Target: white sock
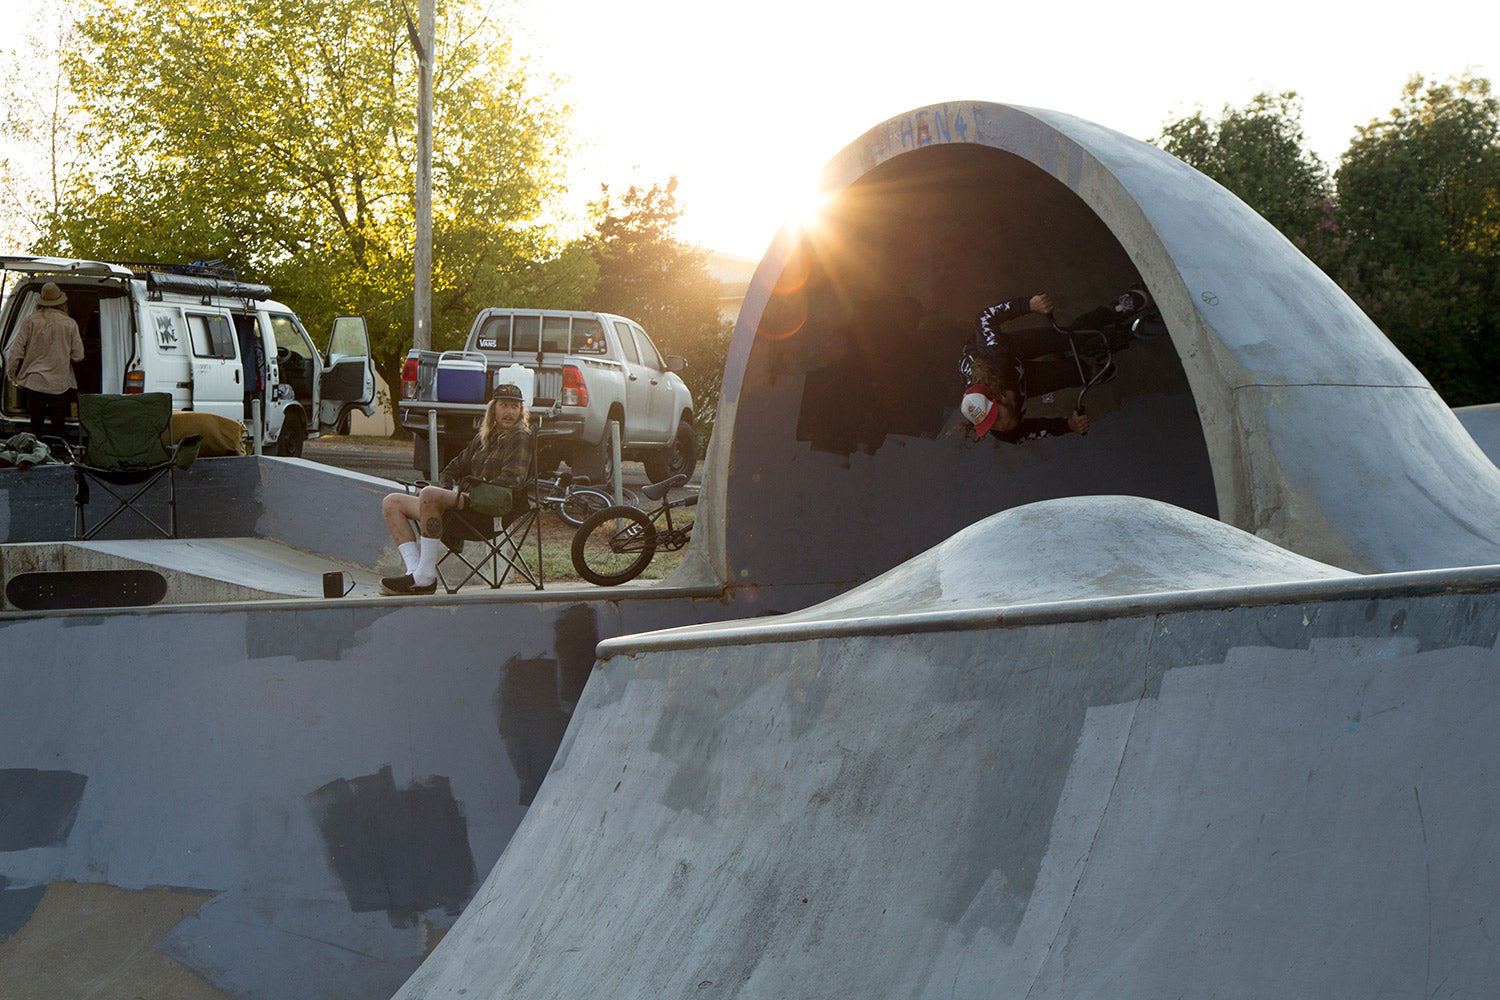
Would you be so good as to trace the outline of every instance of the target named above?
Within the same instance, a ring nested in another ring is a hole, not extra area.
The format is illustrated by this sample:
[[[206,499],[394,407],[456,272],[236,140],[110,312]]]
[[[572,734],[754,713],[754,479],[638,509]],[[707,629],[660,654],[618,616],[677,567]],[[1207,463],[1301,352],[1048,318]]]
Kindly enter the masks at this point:
[[[436,567],[443,544],[441,539],[422,536],[420,540],[420,555],[418,565],[413,569],[412,574],[415,584],[422,586],[433,584],[436,580]]]
[[[413,573],[419,562],[420,547],[416,541],[411,541],[398,544],[398,551],[404,562],[405,570],[408,574]]]

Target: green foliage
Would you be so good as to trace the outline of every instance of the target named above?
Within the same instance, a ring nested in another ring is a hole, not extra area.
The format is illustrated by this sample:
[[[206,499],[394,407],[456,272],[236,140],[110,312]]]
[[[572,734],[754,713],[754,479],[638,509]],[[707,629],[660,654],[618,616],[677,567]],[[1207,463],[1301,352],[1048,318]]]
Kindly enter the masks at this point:
[[[1438,84],[1413,76],[1390,115],[1361,128],[1331,181],[1319,158],[1306,151],[1296,94],[1261,94],[1243,109],[1226,108],[1218,119],[1207,119],[1201,111],[1167,124],[1156,143],[1238,194],[1331,275],[1454,406],[1500,399],[1500,178],[1500,108],[1486,80],[1466,75]]]
[[[701,450],[711,434],[732,325],[720,318],[717,301],[721,285],[708,274],[706,253],[675,239],[674,231],[682,212],[676,201],[676,177],[664,186],[653,184],[648,190],[632,185],[616,200],[605,186],[600,200],[591,206],[597,219],[592,251],[597,267],[597,283],[589,301],[592,308],[627,316],[640,322],[664,354],[680,354],[689,361],[683,377],[694,396],[696,430]]]
[[[401,5],[353,0],[197,0],[102,0],[80,26],[81,43],[68,60],[73,86],[92,127],[85,137],[102,172],[76,172],[37,249],[80,256],[146,260],[219,260],[273,286],[278,297],[297,307],[315,335],[339,313],[360,312],[369,319],[378,367],[392,386],[411,341],[411,283],[414,222],[416,66]],[[450,345],[461,339],[477,309],[497,294],[558,287],[579,298],[592,280],[580,250],[568,250],[538,220],[561,186],[567,110],[538,93],[503,28],[478,0],[438,0],[434,77],[433,200],[433,344]]]
[[[1361,128],[1337,169],[1337,218],[1343,239],[1336,274],[1343,286],[1453,406],[1500,400],[1500,261],[1500,103],[1491,94],[1489,81],[1465,75],[1438,84],[1411,77],[1390,116]]]
[[[1331,183],[1325,164],[1307,148],[1301,121],[1301,105],[1295,91],[1278,94],[1261,93],[1239,110],[1226,105],[1218,119],[1206,118],[1201,108],[1188,117],[1168,122],[1154,143],[1229,189],[1290,239],[1303,241],[1314,234],[1325,219]]]

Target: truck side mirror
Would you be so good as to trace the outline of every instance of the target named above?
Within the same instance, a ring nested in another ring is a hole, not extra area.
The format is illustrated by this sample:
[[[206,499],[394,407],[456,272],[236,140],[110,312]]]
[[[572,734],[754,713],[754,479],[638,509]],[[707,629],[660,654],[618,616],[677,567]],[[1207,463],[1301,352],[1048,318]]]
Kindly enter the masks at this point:
[[[681,372],[687,368],[688,363],[685,357],[677,355],[668,355],[666,358],[666,366],[668,371],[675,373]]]

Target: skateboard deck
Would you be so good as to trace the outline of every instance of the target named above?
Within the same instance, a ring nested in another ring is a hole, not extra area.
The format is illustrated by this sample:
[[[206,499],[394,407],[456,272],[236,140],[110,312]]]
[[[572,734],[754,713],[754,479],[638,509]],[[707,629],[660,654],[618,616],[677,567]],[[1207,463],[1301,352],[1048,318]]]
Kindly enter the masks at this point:
[[[23,610],[42,610],[147,606],[160,602],[167,592],[167,581],[160,572],[143,569],[31,572],[19,574],[8,581],[5,588],[6,600],[12,607]]]

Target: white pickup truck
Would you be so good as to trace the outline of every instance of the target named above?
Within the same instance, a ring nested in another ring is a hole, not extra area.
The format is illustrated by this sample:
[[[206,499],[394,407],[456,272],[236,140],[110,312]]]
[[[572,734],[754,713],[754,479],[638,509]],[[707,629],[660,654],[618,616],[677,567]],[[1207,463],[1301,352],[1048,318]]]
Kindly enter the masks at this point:
[[[697,453],[691,393],[678,374],[687,364],[680,356],[663,357],[638,323],[620,316],[599,312],[490,308],[477,315],[462,352],[411,351],[403,368],[399,407],[401,424],[414,433],[414,467],[430,476],[429,420],[436,419],[439,466],[469,443],[483,414],[485,399],[498,371],[517,364],[535,372],[535,407],[558,406],[539,429],[539,468],[550,469],[565,460],[574,473],[604,484],[612,476],[609,424],[618,424],[623,457],[642,460],[652,481],[694,471]],[[458,395],[443,392],[443,367],[456,372],[483,364],[483,393]]]

